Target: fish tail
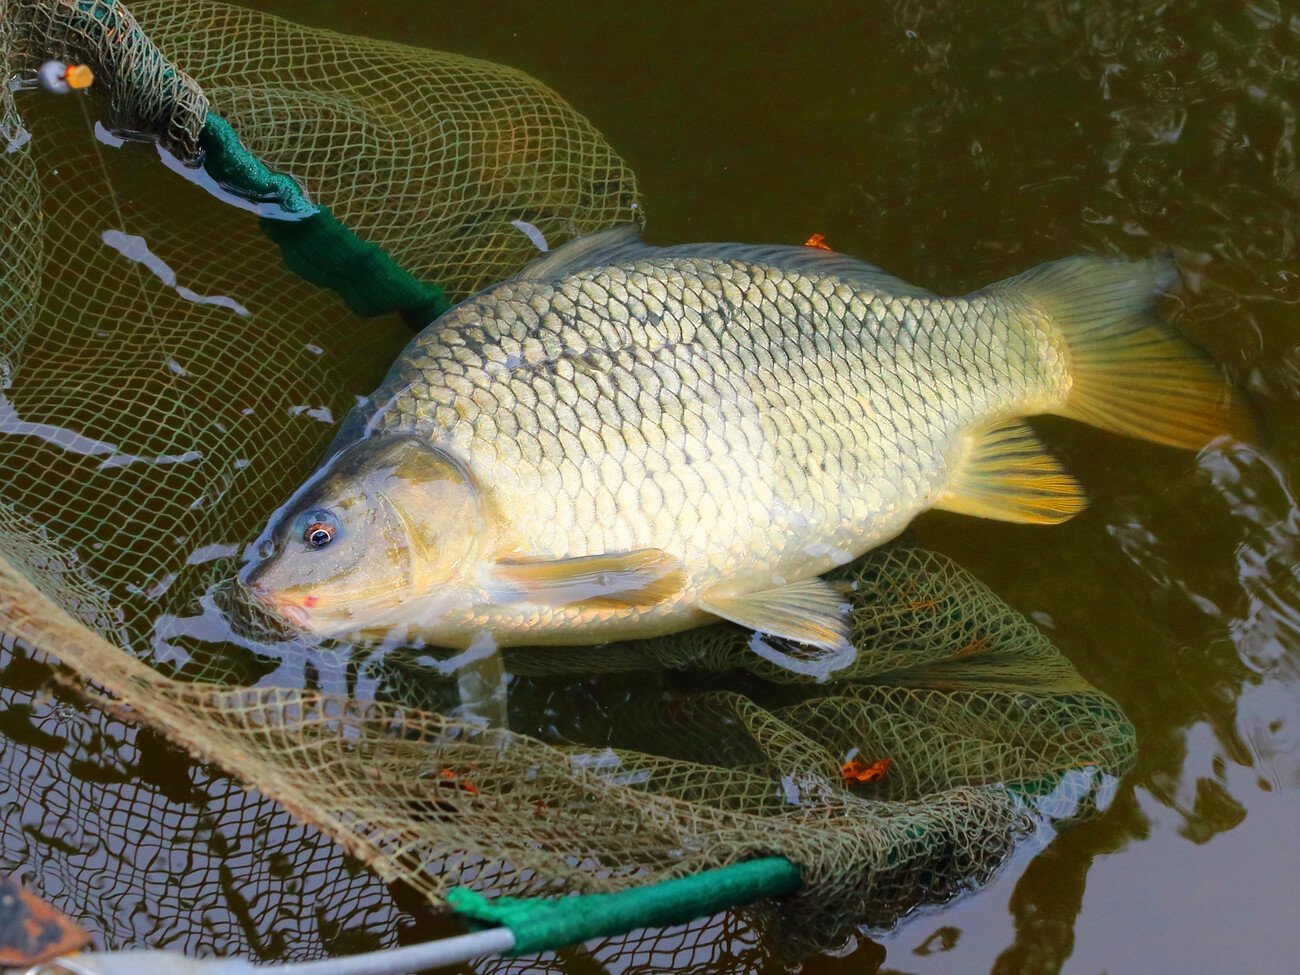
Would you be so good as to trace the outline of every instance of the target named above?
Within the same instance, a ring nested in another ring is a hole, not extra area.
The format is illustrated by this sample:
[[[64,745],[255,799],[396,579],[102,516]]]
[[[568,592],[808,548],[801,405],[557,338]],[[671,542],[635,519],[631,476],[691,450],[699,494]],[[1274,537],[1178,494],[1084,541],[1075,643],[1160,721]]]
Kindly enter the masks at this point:
[[[1232,388],[1208,355],[1154,314],[1154,307],[1178,280],[1172,259],[1167,255],[1134,263],[1091,256],[1080,256],[1042,265],[1002,284],[1028,296],[1049,318],[1066,341],[1070,389],[1062,406],[1054,412],[1110,431],[1176,447],[1199,449],[1223,433],[1254,441],[1257,424],[1252,410]]]

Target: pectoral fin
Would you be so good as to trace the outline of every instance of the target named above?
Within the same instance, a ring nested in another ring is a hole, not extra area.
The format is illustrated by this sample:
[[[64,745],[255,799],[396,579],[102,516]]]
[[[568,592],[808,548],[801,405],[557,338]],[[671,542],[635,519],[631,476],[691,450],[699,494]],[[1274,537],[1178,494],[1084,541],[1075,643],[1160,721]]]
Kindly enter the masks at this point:
[[[573,605],[619,607],[651,605],[672,597],[682,589],[685,579],[684,567],[680,560],[658,549],[643,549],[634,551],[554,560],[530,560],[514,559],[497,561],[491,569],[489,585],[501,601],[520,601],[550,605]]]
[[[823,580],[816,578],[766,591],[738,594],[706,593],[698,604],[701,609],[741,626],[824,650],[843,651],[850,647],[848,636],[848,601],[845,594]]]
[[[948,490],[934,506],[939,509],[1013,522],[1036,523],[1057,523],[1065,521],[1086,507],[1086,495],[1077,481],[1067,473],[1021,419],[997,422],[969,434],[966,454],[956,465]]]

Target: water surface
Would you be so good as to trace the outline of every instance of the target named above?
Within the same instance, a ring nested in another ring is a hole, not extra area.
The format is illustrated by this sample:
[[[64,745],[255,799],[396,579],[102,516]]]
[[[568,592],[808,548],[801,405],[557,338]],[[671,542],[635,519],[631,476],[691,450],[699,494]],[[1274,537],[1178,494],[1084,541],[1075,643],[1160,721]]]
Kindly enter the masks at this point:
[[[519,67],[554,87],[596,124],[639,174],[651,241],[730,240],[799,242],[818,231],[833,245],[941,293],[959,293],[1080,250],[1136,256],[1172,250],[1183,271],[1184,293],[1169,309],[1178,326],[1216,356],[1259,407],[1269,432],[1265,444],[1216,443],[1198,457],[1049,419],[1035,425],[1091,493],[1090,510],[1060,528],[1013,526],[932,512],[915,525],[916,541],[953,557],[1040,625],[1090,681],[1120,702],[1139,730],[1139,763],[1104,816],[1066,832],[1039,856],[1014,860],[989,890],[803,965],[804,972],[1282,972],[1300,952],[1292,889],[1300,861],[1293,835],[1300,818],[1300,518],[1291,487],[1300,457],[1296,397],[1300,384],[1300,265],[1296,253],[1300,176],[1295,164],[1300,14],[1293,4],[1185,2],[941,2],[762,4],[737,0],[643,4],[486,2],[454,5],[402,0],[381,3],[263,0],[253,5],[303,22],[470,54]],[[358,872],[356,910],[291,920],[274,915],[276,884],[311,884],[320,873],[350,869],[306,830],[295,861],[272,865],[241,926],[222,913],[213,944],[255,944],[263,958],[291,949],[346,950],[443,931],[416,906]],[[565,955],[569,972],[697,966],[696,970],[785,971],[738,919],[721,917],[611,957],[579,950]],[[129,773],[179,802],[186,789],[231,790],[157,743],[115,725],[123,740],[103,742],[101,752],[130,751]],[[190,825],[210,851],[232,842],[248,858],[269,838],[220,820],[220,801]],[[220,856],[194,853],[175,862],[174,880],[222,868]],[[5,673],[6,687],[36,683],[20,660]],[[168,924],[157,918],[137,922],[164,942]]]

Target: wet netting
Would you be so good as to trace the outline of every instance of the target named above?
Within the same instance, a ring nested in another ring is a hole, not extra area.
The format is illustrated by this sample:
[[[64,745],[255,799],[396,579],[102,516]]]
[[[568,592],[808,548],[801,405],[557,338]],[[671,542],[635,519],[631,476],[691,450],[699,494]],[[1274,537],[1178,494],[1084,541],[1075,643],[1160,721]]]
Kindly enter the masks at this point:
[[[116,774],[89,778],[84,794],[39,771],[63,746],[5,748],[5,854],[12,865],[39,857],[50,836],[98,836],[100,857],[48,857],[39,873],[74,912],[110,886],[104,872],[141,873],[140,899],[165,897],[161,870],[184,888],[169,912],[201,912],[250,877],[263,877],[252,929],[280,916],[273,902],[370,903],[373,878],[402,884],[436,909],[457,885],[496,895],[620,890],[761,856],[782,855],[803,869],[801,891],[764,908],[763,925],[802,947],[834,943],[859,923],[878,927],[986,881],[1023,836],[1099,807],[1133,758],[1133,731],[1112,700],[1088,686],[1035,627],[944,557],[900,546],[872,554],[839,574],[852,587],[857,662],[822,684],[778,668],[753,653],[750,634],[724,626],[622,647],[507,651],[508,720],[491,724],[466,703],[470,682],[434,650],[307,646],[242,610],[228,580],[267,513],[313,469],[343,414],[376,383],[423,316],[522,266],[538,245],[640,217],[633,176],[587,121],[536,80],[492,64],[317,30],[207,0],[142,0],[130,9],[102,0],[4,0],[0,15],[0,139],[0,623],[13,653],[50,655],[104,712],[92,753]],[[199,830],[168,819],[178,786],[108,758],[126,720],[170,741],[275,801],[310,830],[214,783]],[[48,58],[91,65],[97,78],[88,93],[56,98],[28,83]],[[158,836],[146,869],[112,837]],[[224,860],[212,836],[242,837],[241,859]],[[243,929],[203,944],[226,951],[250,930]]]

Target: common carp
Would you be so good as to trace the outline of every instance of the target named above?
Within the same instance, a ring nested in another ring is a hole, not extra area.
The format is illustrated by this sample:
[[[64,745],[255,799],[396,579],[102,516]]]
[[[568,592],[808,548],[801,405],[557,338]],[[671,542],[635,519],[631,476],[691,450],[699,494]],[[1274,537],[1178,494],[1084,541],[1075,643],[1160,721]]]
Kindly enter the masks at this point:
[[[412,340],[374,396],[350,419],[339,448],[273,517],[244,580],[258,596],[323,638],[398,632],[415,641],[462,649],[487,638],[499,645],[578,645],[672,633],[722,619],[799,644],[810,667],[848,654],[845,595],[818,577],[895,536],[929,507],[1015,522],[1058,523],[1085,507],[1085,493],[1023,421],[1048,412],[1159,443],[1196,449],[1223,433],[1245,433],[1250,418],[1208,358],[1151,312],[1176,275],[1168,258],[1133,263],[1083,256],[1051,263],[959,298],[941,298],[851,257],[815,248],[724,244],[652,247],[624,227],[570,243],[448,311]]]

